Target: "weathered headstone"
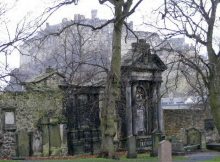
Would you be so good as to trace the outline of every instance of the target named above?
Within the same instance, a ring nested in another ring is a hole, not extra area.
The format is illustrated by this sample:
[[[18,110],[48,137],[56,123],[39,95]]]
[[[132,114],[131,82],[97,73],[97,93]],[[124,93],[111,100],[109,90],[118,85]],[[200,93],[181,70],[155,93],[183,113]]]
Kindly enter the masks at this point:
[[[152,135],[152,149],[151,156],[157,156],[158,154],[158,147],[161,140],[161,134],[158,130],[158,132],[154,132]]]
[[[43,150],[42,139],[42,135],[40,131],[36,130],[37,131],[33,132],[32,143],[32,148],[34,157],[35,156],[41,156]]]
[[[128,147],[128,151],[127,158],[136,158],[137,157],[136,144],[136,137],[135,136],[131,136],[129,137],[128,138],[127,143]]]
[[[201,132],[201,148],[202,150],[206,150],[207,149],[206,146],[206,141],[205,132]]]
[[[183,143],[180,141],[175,141],[177,142],[172,142],[172,154],[179,155],[184,155],[185,154],[184,147]]]
[[[50,143],[51,147],[60,147],[61,145],[61,141],[60,132],[59,125],[50,125],[50,139],[51,145]]]
[[[49,129],[50,139],[49,138],[50,142],[50,152],[52,156],[57,156],[61,155],[62,150],[61,149],[61,141],[60,132],[60,128],[58,124],[51,124]]]
[[[159,158],[159,162],[172,162],[172,152],[171,143],[168,141],[164,140],[160,142],[159,145],[158,154]]]
[[[29,149],[30,151],[29,142],[29,138],[28,134],[26,130],[23,130],[19,131],[17,135],[18,145],[17,149],[18,153],[18,156],[22,157],[25,156],[29,156]]]

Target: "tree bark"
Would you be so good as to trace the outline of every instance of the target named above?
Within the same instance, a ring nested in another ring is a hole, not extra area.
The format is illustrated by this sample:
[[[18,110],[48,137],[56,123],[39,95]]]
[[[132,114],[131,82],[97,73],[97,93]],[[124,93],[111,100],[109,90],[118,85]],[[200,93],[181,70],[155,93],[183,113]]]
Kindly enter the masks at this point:
[[[115,158],[114,137],[116,135],[117,127],[116,103],[117,100],[119,100],[120,96],[120,81],[121,75],[120,77],[121,71],[120,72],[121,66],[121,43],[122,31],[123,23],[124,19],[121,19],[122,11],[122,6],[120,5],[115,5],[115,14],[116,20],[114,24],[113,32],[112,45],[112,53],[111,68],[107,78],[107,83],[105,91],[104,107],[102,108],[101,115],[101,123],[102,137],[102,141],[101,150],[103,155],[101,156],[106,156],[109,158]]]
[[[220,60],[219,56],[215,55],[212,55],[214,56],[209,59],[211,64],[212,64],[212,71],[209,78],[209,85],[210,83],[209,90],[209,102],[211,110],[215,124],[215,125],[217,129],[219,134],[220,134]]]

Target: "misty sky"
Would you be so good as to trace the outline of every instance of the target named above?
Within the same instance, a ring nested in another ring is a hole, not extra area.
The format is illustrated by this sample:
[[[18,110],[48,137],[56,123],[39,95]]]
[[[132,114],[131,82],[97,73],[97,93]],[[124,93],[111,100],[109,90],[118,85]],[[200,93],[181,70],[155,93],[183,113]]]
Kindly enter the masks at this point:
[[[59,0],[0,0],[8,4],[7,6],[9,10],[4,18],[5,25],[0,23],[1,40],[3,36],[8,40],[8,32],[13,37],[16,29],[16,25],[20,22],[23,22],[25,17],[25,22],[29,22],[37,17],[48,7],[52,6],[51,2]],[[100,5],[97,0],[82,0],[76,5],[72,5],[66,6],[60,9],[51,16],[48,20],[51,25],[55,24],[59,24],[64,17],[70,20],[74,18],[74,14],[81,14],[86,16],[86,18],[90,18],[92,9],[98,9],[98,17],[104,19],[111,19],[112,15],[111,5]],[[152,11],[160,6],[163,0],[144,0],[133,15],[131,15],[128,21],[134,21],[134,29],[143,30],[150,30],[143,25],[143,21],[151,20],[155,19],[157,14],[153,13]],[[8,57],[8,62],[11,69],[19,66],[19,56],[18,52],[14,52],[11,56]],[[4,56],[1,55],[0,58],[1,62],[4,62]],[[5,30],[7,25],[8,30],[9,31]],[[220,16],[220,9],[218,11]],[[220,36],[220,31],[218,32]],[[44,28],[45,26],[40,27]]]
[[[9,10],[4,18],[7,25],[8,30],[7,32],[6,25],[0,26],[2,27],[1,32],[7,40],[8,38],[8,31],[12,38],[16,30],[17,24],[24,21],[28,22],[34,19],[40,15],[46,8],[52,6],[51,2],[57,0],[0,0],[5,3],[6,3]],[[92,9],[98,9],[98,17],[102,19],[109,19],[113,16],[111,6],[107,4],[108,5],[100,5],[97,0],[82,0],[76,5],[72,5],[66,6],[60,9],[51,16],[48,20],[51,25],[55,24],[59,24],[64,17],[70,20],[74,18],[74,14],[81,14],[86,16],[86,18],[90,18]],[[162,1],[160,0],[154,0],[152,4],[152,0],[144,0],[142,4],[138,7],[135,13],[130,17],[128,21],[133,21],[135,29],[144,30],[145,28],[140,24],[143,24],[143,19],[148,17],[152,17],[152,10],[157,8]],[[19,65],[19,54],[14,51],[14,54],[8,57],[8,62],[11,68],[18,67]],[[5,60],[3,56],[0,56],[1,62]],[[42,26],[43,29],[46,26]]]

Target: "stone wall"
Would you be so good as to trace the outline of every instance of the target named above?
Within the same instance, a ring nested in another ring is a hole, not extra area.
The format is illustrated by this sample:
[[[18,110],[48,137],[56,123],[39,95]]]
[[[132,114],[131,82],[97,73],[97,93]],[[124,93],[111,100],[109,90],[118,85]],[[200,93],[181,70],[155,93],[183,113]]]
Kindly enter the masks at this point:
[[[57,116],[58,117],[63,113],[59,113],[61,112],[63,105],[63,95],[61,91],[49,92],[45,92],[31,91],[33,92],[15,93],[6,93],[2,95],[0,95],[0,108],[3,107],[16,107],[15,112],[17,131],[25,129],[28,131],[33,131],[36,127],[40,118],[44,116],[47,112],[52,111],[53,113],[53,117]]]
[[[16,137],[14,132],[7,131],[1,134],[2,137],[0,137],[2,140],[0,144],[0,157],[4,157],[2,158],[8,157],[12,157],[16,155]]]
[[[206,142],[211,142],[219,140],[219,137],[216,128],[215,128],[212,130],[205,130],[205,120],[208,119],[212,119],[212,117],[208,108],[204,109],[177,109],[173,110],[167,109],[164,110],[164,117],[165,135],[169,137],[174,136],[178,138],[182,138],[181,137],[182,130],[185,130],[192,128],[195,128],[201,131],[206,137]],[[182,128],[184,129],[181,130],[181,127]]]
[[[28,142],[25,142],[25,145],[28,146],[27,150],[23,150],[24,141],[21,140],[23,136],[20,138],[20,132],[26,132],[27,138],[29,132],[33,132],[39,129],[39,122],[41,118],[47,116],[48,112],[51,112],[51,117],[58,119],[58,124],[63,118],[62,112],[63,108],[63,92],[60,90],[53,91],[31,91],[19,93],[5,93],[0,95],[0,112],[4,112],[9,108],[13,107],[15,112],[15,121],[16,129],[7,131],[9,130],[4,129],[4,113],[0,113],[0,129],[2,138],[0,138],[0,157],[9,157],[16,156],[16,152],[18,153],[25,152],[26,156],[29,152],[29,147]],[[16,148],[22,148],[22,150],[16,150]],[[17,140],[15,139],[17,134]],[[25,138],[25,141],[29,139]]]

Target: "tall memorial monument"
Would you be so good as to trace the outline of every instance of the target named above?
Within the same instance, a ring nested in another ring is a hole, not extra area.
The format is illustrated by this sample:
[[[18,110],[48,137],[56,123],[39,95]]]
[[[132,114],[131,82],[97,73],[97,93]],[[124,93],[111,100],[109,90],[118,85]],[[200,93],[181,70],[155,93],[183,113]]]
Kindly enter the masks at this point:
[[[141,39],[136,43],[132,43],[132,49],[123,57],[122,66],[122,105],[124,102],[124,106],[122,106],[121,111],[124,112],[124,115],[120,114],[122,119],[121,126],[123,134],[127,140],[128,152],[128,157],[135,157],[137,153],[133,150],[144,149],[147,147],[151,147],[155,140],[151,138],[154,133],[163,132],[163,113],[160,104],[160,88],[162,80],[162,73],[167,67],[156,54],[151,54],[150,45],[145,42],[147,41]]]

